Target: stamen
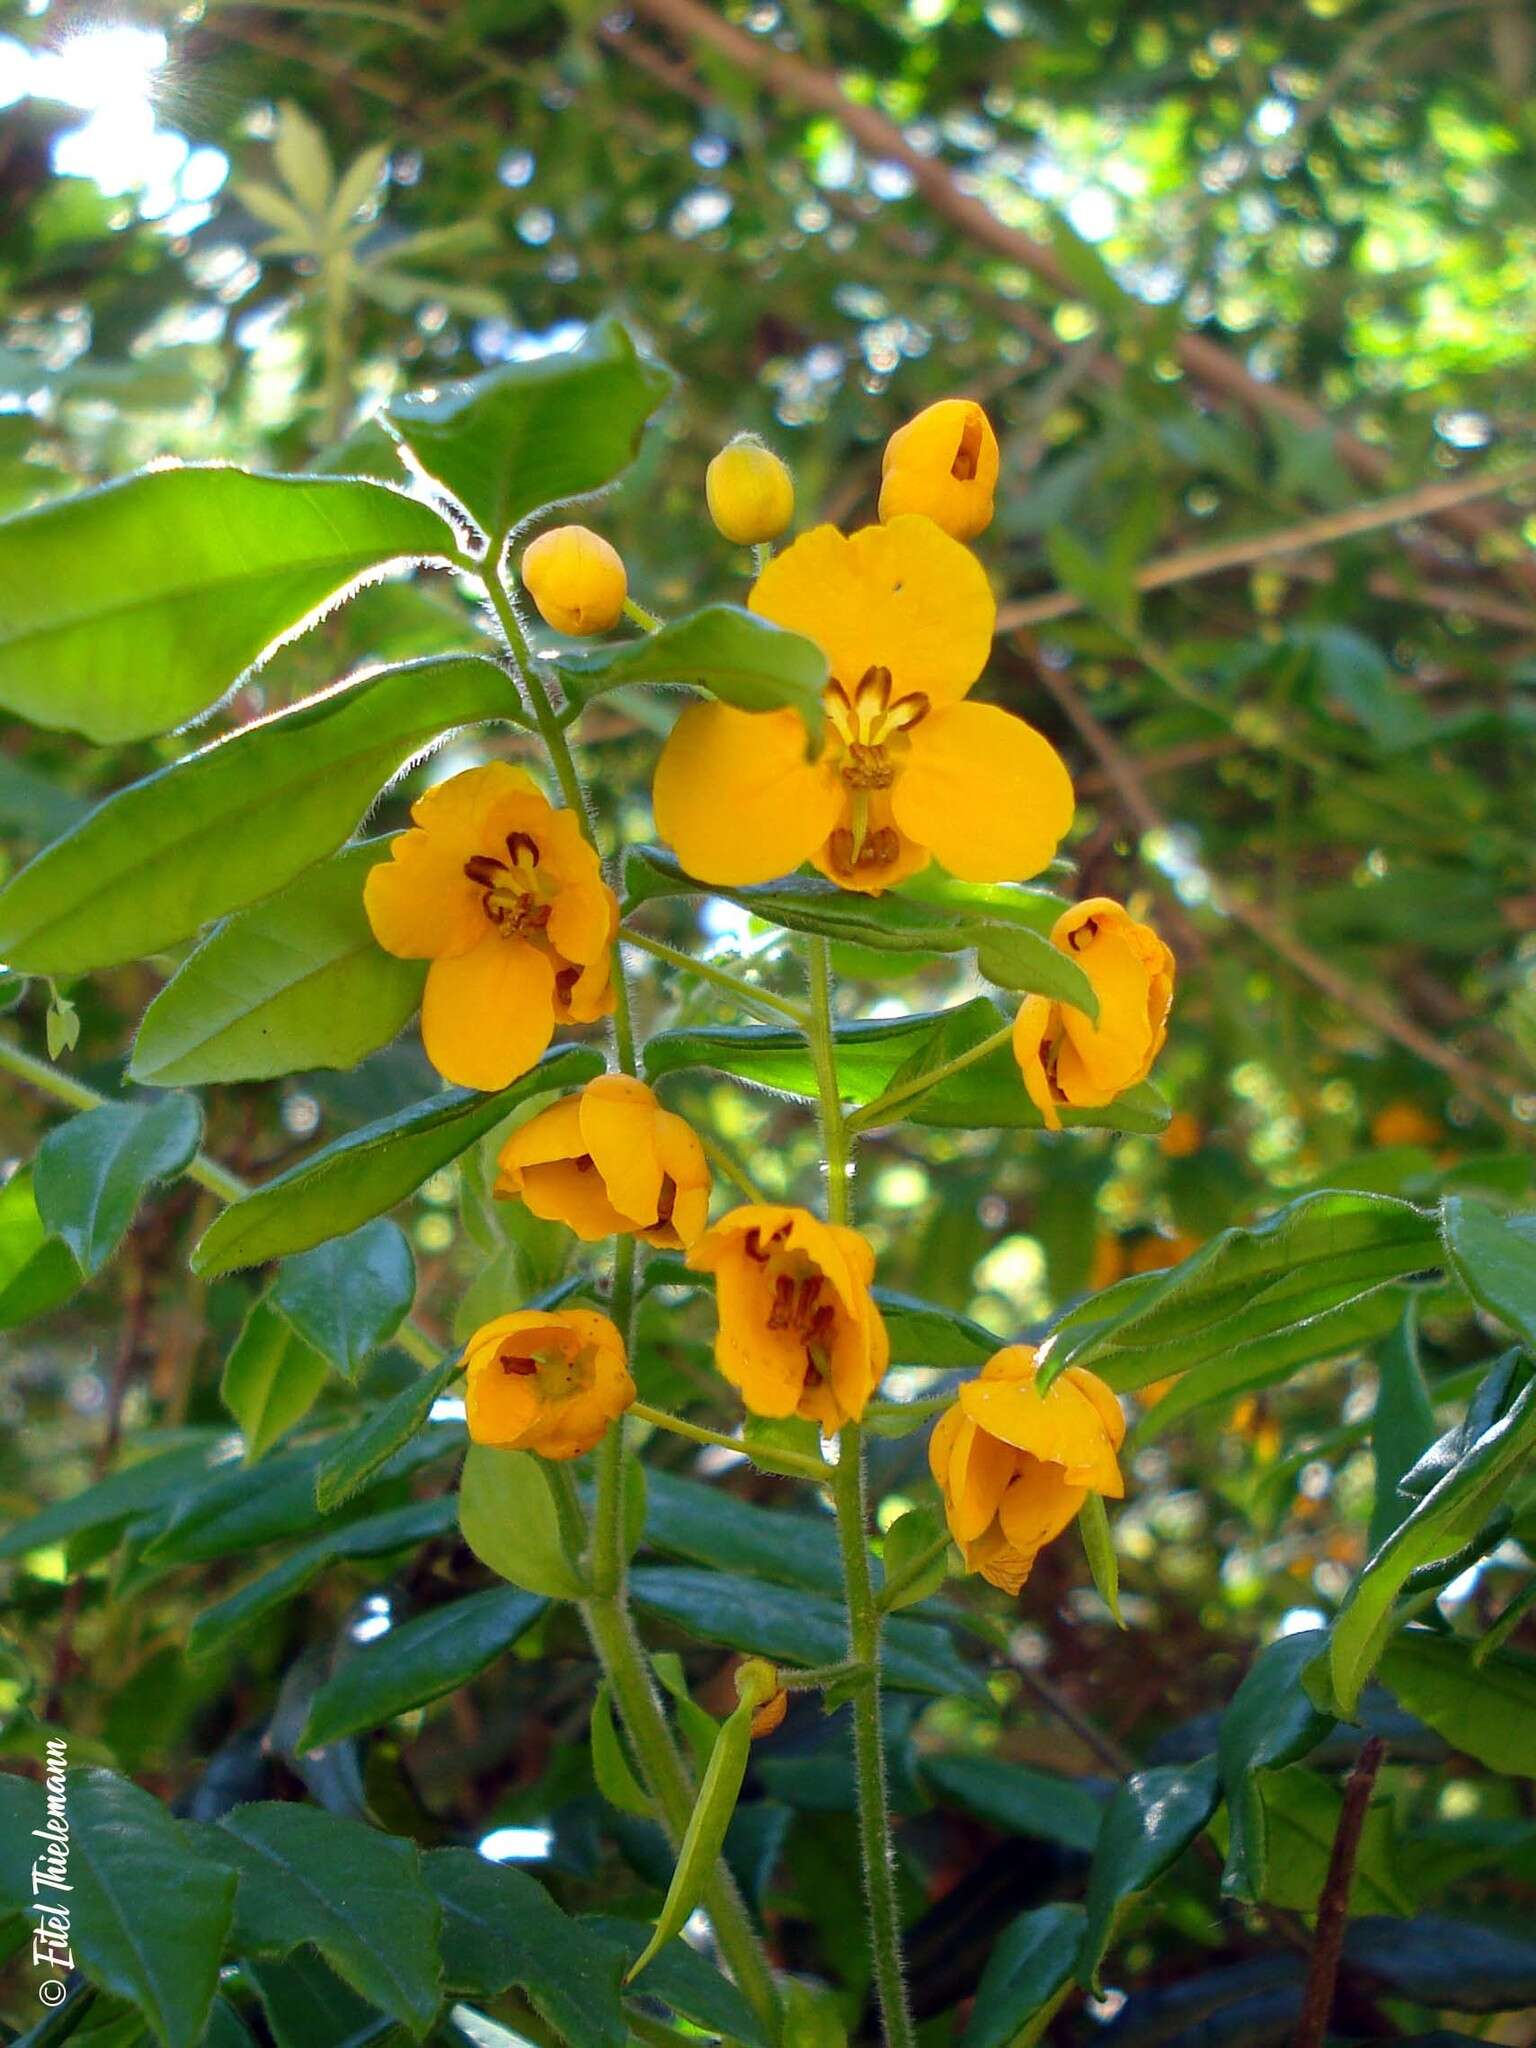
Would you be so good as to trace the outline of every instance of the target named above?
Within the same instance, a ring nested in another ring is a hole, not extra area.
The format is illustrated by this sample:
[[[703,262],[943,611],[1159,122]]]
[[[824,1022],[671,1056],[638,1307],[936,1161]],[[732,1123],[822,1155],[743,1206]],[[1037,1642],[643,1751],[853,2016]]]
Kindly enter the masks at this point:
[[[763,1248],[761,1233],[757,1226],[753,1226],[744,1235],[744,1249],[747,1256],[755,1262],[761,1264],[767,1264],[771,1254]]]
[[[503,863],[487,855],[476,855],[465,863],[463,872],[476,886],[486,889],[495,888],[497,878],[508,871]]]
[[[538,1364],[534,1359],[525,1356],[503,1353],[499,1359],[505,1374],[523,1377],[537,1376]]]
[[[530,834],[520,831],[507,835],[506,846],[514,865],[523,865],[523,855],[527,855],[527,864],[534,867],[539,865],[541,856],[539,846]]]
[[[795,1284],[790,1275],[781,1273],[775,1277],[773,1305],[767,1323],[769,1330],[782,1331],[791,1328],[794,1316]]]
[[[1097,919],[1089,919],[1069,934],[1068,943],[1073,951],[1080,951],[1096,938],[1099,928]]]

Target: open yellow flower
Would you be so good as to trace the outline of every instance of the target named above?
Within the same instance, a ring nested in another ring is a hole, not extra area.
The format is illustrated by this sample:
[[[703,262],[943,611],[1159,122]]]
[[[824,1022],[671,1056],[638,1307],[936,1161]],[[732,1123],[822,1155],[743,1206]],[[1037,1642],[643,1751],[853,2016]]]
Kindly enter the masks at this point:
[[[591,1450],[637,1396],[619,1330],[607,1317],[590,1310],[564,1309],[547,1311],[522,1311],[498,1317],[477,1330],[466,1345],[466,1415],[470,1440],[495,1448],[533,1451],[548,1459],[565,1460]]]
[[[706,1225],[711,1185],[710,1172],[700,1141],[685,1120],[661,1107],[649,1086],[629,1076],[609,1073],[516,1128],[501,1149],[496,1195],[519,1198],[539,1217],[565,1224],[586,1242],[630,1232],[661,1248],[684,1248],[694,1243]]]
[[[691,1249],[689,1266],[716,1275],[718,1320],[715,1354],[719,1368],[755,1414],[776,1419],[796,1415],[817,1422],[827,1434],[858,1418],[888,1365],[890,1341],[870,1294],[875,1254],[857,1230],[823,1223],[802,1208],[776,1205],[745,1205],[729,1212]]]
[[[1072,907],[1055,922],[1051,943],[1077,960],[1093,986],[1100,1008],[1096,1023],[1077,1007],[1030,995],[1017,1012],[1012,1046],[1029,1093],[1049,1129],[1061,1129],[1059,1106],[1102,1107],[1147,1076],[1166,1039],[1175,979],[1173,952],[1150,927],[1132,919],[1122,906],[1107,898],[1093,898]]]
[[[992,520],[1000,454],[995,434],[982,407],[972,400],[946,399],[929,406],[891,436],[883,455],[879,515],[885,521],[904,513],[923,513],[958,540],[966,541],[980,534]]]
[[[790,709],[750,714],[713,702],[685,710],[663,748],[653,789],[656,826],[690,873],[703,880],[736,886],[780,877],[808,859],[843,888],[875,894],[938,860],[957,878],[974,881],[1022,880],[1046,866],[1073,818],[1072,782],[1053,746],[1025,722],[995,706],[964,701],[987,660],[995,618],[995,603],[979,561],[926,517],[910,513],[846,536],[827,524],[802,535],[765,567],[749,597],[754,612],[815,641],[828,657],[827,736],[818,758],[807,759],[803,721]]]
[[[1009,1593],[1018,1593],[1042,1548],[1064,1530],[1079,1512],[1089,1491],[1120,1499],[1124,1491],[1116,1455],[1125,1433],[1124,1416],[1112,1391],[1090,1371],[1069,1366],[1043,1395],[1037,1388],[1035,1347],[1014,1344],[999,1351],[961,1391],[934,1427],[929,1447],[930,1467],[942,1494],[948,1526],[969,1568]]]
[[[425,793],[412,807],[413,828],[394,840],[389,860],[373,867],[365,880],[364,903],[377,942],[398,957],[430,960],[422,1008],[422,1041],[433,1066],[450,1082],[486,1091],[504,1087],[532,1066],[549,1045],[556,1022],[591,1022],[612,1010],[611,954],[618,921],[617,903],[574,814],[551,807],[527,772],[503,761],[456,774]]]

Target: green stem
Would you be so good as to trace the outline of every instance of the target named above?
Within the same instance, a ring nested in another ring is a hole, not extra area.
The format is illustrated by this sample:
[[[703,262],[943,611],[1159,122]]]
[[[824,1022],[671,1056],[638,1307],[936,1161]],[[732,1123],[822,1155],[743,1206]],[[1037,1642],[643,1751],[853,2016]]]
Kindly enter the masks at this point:
[[[566,1462],[540,1458],[539,1465],[555,1508],[563,1549],[570,1562],[579,1569],[587,1547],[588,1535],[586,1519],[574,1478]]]
[[[891,1087],[880,1096],[852,1113],[846,1122],[849,1132],[855,1134],[888,1120],[892,1110],[929,1090],[952,1075],[969,1067],[1011,1042],[1014,1027],[1011,1021],[975,1046],[933,1067],[908,1082]]]
[[[73,1109],[87,1111],[106,1106],[111,1098],[24,1050],[9,1037],[0,1037],[0,1070],[8,1071],[40,1092]],[[253,1192],[249,1183],[200,1150],[184,1169],[188,1178],[227,1204],[239,1202]],[[441,1362],[442,1348],[414,1323],[406,1322],[395,1337],[398,1346],[425,1368],[434,1368]]]
[[[819,1458],[786,1449],[757,1450],[750,1442],[685,1420],[641,1402],[634,1402],[628,1411],[635,1419],[699,1444],[722,1447],[744,1456],[776,1476],[793,1474],[821,1484],[832,1477],[832,1468]]]
[[[621,931],[622,940],[653,957],[701,979],[729,994],[745,1008],[775,1013],[803,1031],[807,1026],[809,1014],[805,1006],[762,989],[708,962],[698,960],[659,940],[637,932],[627,925]]]
[[[915,2035],[903,1978],[900,1916],[895,1883],[894,1854],[882,1743],[879,1665],[881,1614],[874,1595],[867,1541],[868,1518],[862,1428],[851,1422],[840,1432],[838,1461],[832,1487],[849,1618],[850,1660],[868,1673],[852,1694],[859,1837],[867,1900],[873,1972],[883,2021],[886,2048],[915,2048]],[[826,1167],[828,1217],[835,1225],[850,1223],[849,1124],[842,1110],[833,1020],[830,948],[825,938],[812,938],[809,950],[811,1009],[808,1045],[817,1079]]]
[[[633,599],[626,596],[623,606],[623,614],[649,634],[654,634],[661,629],[663,622],[659,616],[653,613]]]
[[[698,1131],[697,1136],[708,1160],[724,1177],[730,1181],[749,1203],[760,1204],[768,1200],[767,1196],[725,1146],[706,1132]]]

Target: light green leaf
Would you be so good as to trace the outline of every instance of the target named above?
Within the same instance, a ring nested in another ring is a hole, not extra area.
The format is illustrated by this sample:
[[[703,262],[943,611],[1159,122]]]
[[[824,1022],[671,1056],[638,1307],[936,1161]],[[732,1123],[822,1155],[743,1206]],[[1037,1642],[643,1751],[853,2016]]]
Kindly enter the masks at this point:
[[[670,374],[641,356],[623,324],[609,317],[592,325],[576,349],[500,366],[468,382],[395,400],[383,417],[425,471],[450,489],[488,538],[495,556],[509,530],[542,508],[592,493],[613,481],[635,459],[643,427],[670,389]]]
[[[635,1774],[624,1751],[614,1719],[610,1686],[605,1679],[598,1686],[593,1703],[589,1732],[592,1769],[599,1792],[617,1810],[648,1821],[654,1817],[652,1803]]]
[[[225,1363],[220,1385],[220,1398],[243,1432],[247,1462],[254,1463],[309,1412],[325,1383],[329,1369],[326,1361],[265,1299],[254,1304]]]
[[[635,640],[557,654],[554,662],[570,699],[582,705],[609,689],[637,683],[685,686],[750,714],[785,708],[797,710],[808,730],[808,747],[820,738],[823,719],[822,691],[828,676],[827,658],[815,643],[735,605],[711,605]]]
[[[585,1591],[579,1565],[566,1551],[554,1502],[542,1463],[534,1454],[471,1444],[464,1466],[459,1493],[459,1521],[464,1540],[479,1559],[513,1586],[551,1598],[578,1599]]]
[[[196,1153],[202,1130],[201,1112],[193,1097],[176,1094],[150,1104],[110,1103],[78,1115],[49,1133],[38,1152],[35,1170],[35,1192],[39,1214],[48,1230],[64,1241],[87,1276],[96,1273],[116,1250],[151,1184],[180,1174]]]
[[[101,743],[141,738],[172,729],[210,708],[279,642],[310,623],[329,599],[392,560],[440,556],[456,547],[455,533],[432,508],[376,483],[349,479],[254,476],[234,468],[180,466],[155,470],[0,521],[0,706],[37,725],[75,731]]]
[[[1509,1652],[1477,1661],[1472,1643],[1422,1629],[1409,1629],[1395,1638],[1382,1657],[1378,1675],[1406,1709],[1439,1733],[1453,1748],[1504,1774],[1536,1778],[1536,1659]]]
[[[893,1364],[918,1366],[934,1369],[970,1369],[984,1363],[1003,1346],[1003,1340],[966,1315],[878,1286],[872,1292],[887,1327]]]
[[[1085,1499],[1077,1521],[1086,1557],[1097,1590],[1118,1627],[1126,1627],[1120,1610],[1118,1562],[1103,1497],[1090,1490]]]
[[[322,131],[293,101],[285,101],[280,105],[273,144],[273,160],[289,191],[311,217],[324,215],[331,197],[334,174],[330,153]]]
[[[1342,1804],[1342,1792],[1328,1779],[1300,1764],[1265,1774],[1260,1784],[1269,1850],[1264,1898],[1268,1904],[1306,1913],[1314,1913],[1327,1874]],[[1381,1794],[1371,1800],[1362,1829],[1349,1895],[1352,1914],[1405,1914],[1412,1909],[1397,1872],[1398,1856],[1390,1795]]]
[[[156,1086],[256,1080],[319,1068],[349,1069],[397,1035],[419,1004],[428,963],[398,959],[378,946],[363,907],[363,887],[367,872],[389,854],[387,837],[346,849],[308,869],[285,889],[222,922],[201,944],[148,1006],[135,1042],[129,1078]]]
[[[143,956],[192,936],[205,923],[267,895],[340,846],[389,779],[412,757],[456,728],[515,716],[508,679],[495,662],[456,655],[386,669],[252,725],[115,794],[22,870],[0,895],[0,957],[28,971],[65,976]]]
[[[398,1330],[415,1296],[415,1269],[409,1242],[396,1224],[382,1217],[350,1234],[283,1261],[267,1300],[304,1340],[348,1378],[355,1381],[365,1362]]]
[[[890,1591],[882,1604],[887,1611],[894,1612],[922,1601],[938,1591],[948,1575],[946,1532],[939,1516],[932,1510],[916,1507],[899,1516],[886,1532],[883,1549],[883,1578]],[[928,1560],[921,1571],[909,1580],[907,1572],[924,1559]]]
[[[0,1188],[0,1331],[16,1327],[53,1310],[77,1291],[85,1277],[65,1242],[50,1233],[38,1210],[32,1169],[22,1169]]]
[[[1462,1196],[1449,1196],[1442,1207],[1445,1246],[1455,1272],[1477,1304],[1512,1329],[1527,1347],[1536,1351],[1536,1215],[1502,1217],[1483,1204]]]
[[[192,1256],[193,1270],[210,1275],[303,1251],[352,1230],[409,1196],[434,1172],[450,1163],[524,1101],[541,1093],[579,1086],[603,1069],[602,1054],[587,1048],[564,1048],[549,1053],[530,1072],[497,1094],[451,1089],[344,1136],[224,1211],[201,1239]]]
[[[1368,1546],[1374,1553],[1408,1512],[1412,1502],[1399,1489],[1399,1483],[1436,1437],[1433,1408],[1419,1356],[1417,1298],[1409,1296],[1398,1324],[1377,1350],[1378,1387],[1371,1432],[1375,1482]]]

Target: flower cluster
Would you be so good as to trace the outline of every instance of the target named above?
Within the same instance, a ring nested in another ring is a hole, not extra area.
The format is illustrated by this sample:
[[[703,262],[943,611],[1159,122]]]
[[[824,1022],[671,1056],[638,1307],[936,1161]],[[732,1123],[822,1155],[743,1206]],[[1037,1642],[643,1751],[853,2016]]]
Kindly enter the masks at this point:
[[[796,710],[745,711],[711,699],[684,709],[661,750],[653,786],[656,828],[693,877],[726,887],[769,882],[810,863],[840,888],[876,898],[937,863],[962,884],[1020,883],[1048,866],[1073,822],[1073,783],[1053,744],[1013,711],[971,697],[989,659],[997,612],[987,573],[968,545],[991,521],[1000,459],[991,423],[972,400],[933,405],[892,437],[884,454],[877,523],[847,534],[823,524],[771,551],[794,517],[794,484],[784,464],[755,437],[739,436],[708,465],[706,503],[721,534],[758,552],[751,611],[815,643],[827,660],[822,739],[813,745]],[[874,1293],[875,1252],[862,1234],[793,1206],[754,1202],[709,1220],[712,1178],[700,1137],[633,1075],[612,1073],[519,1123],[501,1145],[495,1193],[593,1242],[626,1235],[674,1252],[715,1281],[717,1368],[754,1416],[809,1420],[828,1435],[858,1424],[888,1367],[891,1342]],[[559,1024],[589,1024],[610,1012],[619,911],[579,814],[553,806],[524,769],[499,761],[444,780],[415,803],[411,828],[366,879],[365,910],[382,947],[429,963],[422,1005],[422,1042],[443,1077],[476,1090],[502,1089],[534,1065]],[[951,1535],[967,1566],[1012,1593],[1092,1492],[1117,1497],[1124,1422],[1115,1395],[1089,1373],[1068,1367],[1042,1392],[1032,1348],[1002,1348],[938,1419],[929,1453]],[[1175,972],[1169,947],[1118,903],[1094,897],[1064,911],[1050,941],[1082,970],[1097,1010],[1029,994],[1011,1031],[1023,1087],[1052,1131],[1067,1111],[1100,1109],[1146,1078],[1166,1036]],[[469,1430],[477,1442],[564,1460],[591,1449],[637,1399],[621,1331],[606,1317],[583,1307],[502,1315],[476,1332],[467,1348]],[[599,534],[570,524],[541,534],[522,554],[521,583],[545,623],[568,637],[607,632],[632,605],[623,560]]]

